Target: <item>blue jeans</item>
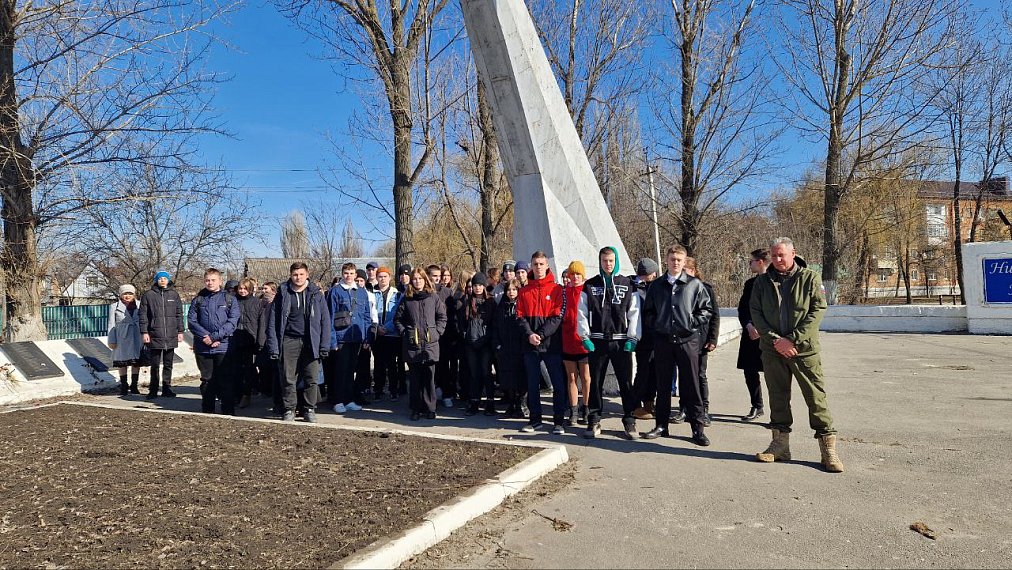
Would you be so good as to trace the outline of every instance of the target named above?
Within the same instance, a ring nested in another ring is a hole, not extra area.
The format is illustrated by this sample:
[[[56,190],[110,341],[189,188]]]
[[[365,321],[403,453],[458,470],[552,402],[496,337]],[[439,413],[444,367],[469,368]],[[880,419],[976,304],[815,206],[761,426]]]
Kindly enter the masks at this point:
[[[553,388],[553,420],[555,425],[562,425],[564,421],[564,413],[568,406],[565,376],[561,354],[530,352],[524,352],[523,360],[528,389],[529,423],[534,424],[542,423],[542,406],[540,397],[541,375],[540,362],[545,362]]]

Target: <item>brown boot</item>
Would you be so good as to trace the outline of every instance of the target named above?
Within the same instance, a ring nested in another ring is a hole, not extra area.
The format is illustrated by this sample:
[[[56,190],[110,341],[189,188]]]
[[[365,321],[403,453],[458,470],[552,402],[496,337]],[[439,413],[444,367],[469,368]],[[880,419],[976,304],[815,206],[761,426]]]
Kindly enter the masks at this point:
[[[843,472],[843,466],[842,462],[837,454],[836,449],[837,436],[834,434],[829,434],[818,437],[821,455],[821,461],[827,472],[836,473]]]
[[[756,454],[756,459],[761,462],[787,461],[791,459],[791,455],[789,447],[789,432],[783,432],[776,429],[772,429],[772,440],[767,449],[763,452]]]

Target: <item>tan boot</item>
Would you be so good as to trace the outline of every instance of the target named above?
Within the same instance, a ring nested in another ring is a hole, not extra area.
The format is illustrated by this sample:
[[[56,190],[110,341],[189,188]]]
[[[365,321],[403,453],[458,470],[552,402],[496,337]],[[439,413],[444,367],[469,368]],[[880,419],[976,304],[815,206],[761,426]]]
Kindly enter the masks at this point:
[[[756,454],[756,459],[761,462],[787,461],[791,459],[791,455],[789,447],[789,432],[783,432],[773,428],[772,433],[772,440],[768,448],[763,452]]]
[[[820,447],[821,457],[821,461],[827,472],[836,473],[843,472],[843,466],[842,462],[837,454],[836,449],[837,436],[833,434],[818,437]]]

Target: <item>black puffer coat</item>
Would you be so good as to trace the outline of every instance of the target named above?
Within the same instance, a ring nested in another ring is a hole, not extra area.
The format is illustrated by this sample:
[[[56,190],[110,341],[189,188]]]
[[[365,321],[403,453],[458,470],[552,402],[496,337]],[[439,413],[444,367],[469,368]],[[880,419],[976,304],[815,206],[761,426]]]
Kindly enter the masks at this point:
[[[139,329],[141,334],[149,334],[151,342],[147,346],[152,349],[162,350],[173,349],[178,346],[178,335],[184,333],[183,304],[178,294],[171,285],[164,289],[155,284],[142,296],[140,306]]]
[[[239,323],[232,337],[233,342],[237,345],[237,348],[248,349],[252,347],[258,352],[264,345],[258,342],[261,329],[261,321],[264,315],[262,300],[252,295],[236,298],[240,305],[240,316]]]
[[[522,357],[522,348],[526,339],[522,325],[516,316],[516,300],[511,301],[504,295],[496,306],[493,314],[491,330],[491,341],[499,362],[519,362]]]
[[[410,296],[406,296],[398,307],[395,319],[395,326],[402,341],[404,361],[410,364],[429,363],[438,361],[440,356],[439,341],[447,326],[446,302],[434,294],[416,291]]]

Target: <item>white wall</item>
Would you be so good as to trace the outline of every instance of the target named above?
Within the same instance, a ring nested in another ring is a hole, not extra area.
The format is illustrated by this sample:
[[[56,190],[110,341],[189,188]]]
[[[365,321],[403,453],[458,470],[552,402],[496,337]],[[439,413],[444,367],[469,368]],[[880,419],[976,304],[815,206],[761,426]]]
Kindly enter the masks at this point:
[[[967,243],[962,245],[964,274],[964,284],[966,291],[968,330],[974,334],[998,334],[1007,335],[1012,334],[1012,303],[1004,304],[990,304],[985,301],[984,292],[984,259],[1012,258],[1012,241],[997,242]]]

